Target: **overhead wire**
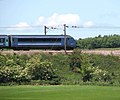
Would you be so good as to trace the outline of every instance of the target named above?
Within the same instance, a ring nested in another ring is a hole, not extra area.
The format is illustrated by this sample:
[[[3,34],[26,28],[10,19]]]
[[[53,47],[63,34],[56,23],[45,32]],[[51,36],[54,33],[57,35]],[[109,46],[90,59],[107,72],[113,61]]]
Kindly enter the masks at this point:
[[[43,28],[41,27],[46,26],[48,30],[49,29],[56,29],[57,30],[62,28],[60,27],[64,28],[62,27],[63,25],[50,26],[44,25],[32,25],[30,26],[0,26],[0,30],[2,27],[3,29],[10,28],[19,28],[17,29],[22,28]],[[89,29],[94,28],[113,28],[111,29],[115,28],[114,29],[120,28],[120,26],[104,26],[106,25],[102,26],[87,26],[73,25],[66,25],[66,28],[85,28]]]

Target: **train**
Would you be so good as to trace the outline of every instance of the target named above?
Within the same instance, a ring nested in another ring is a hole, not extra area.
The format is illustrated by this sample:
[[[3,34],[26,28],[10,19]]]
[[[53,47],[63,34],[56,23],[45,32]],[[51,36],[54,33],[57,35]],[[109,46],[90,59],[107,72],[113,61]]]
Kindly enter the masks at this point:
[[[76,42],[74,38],[69,35],[63,36],[65,35],[0,35],[0,49],[2,49],[2,50],[6,48],[7,48],[15,50],[23,50],[38,49],[50,49],[54,50],[52,49],[57,50],[64,49],[66,46],[67,51],[68,49],[72,49],[76,48]]]

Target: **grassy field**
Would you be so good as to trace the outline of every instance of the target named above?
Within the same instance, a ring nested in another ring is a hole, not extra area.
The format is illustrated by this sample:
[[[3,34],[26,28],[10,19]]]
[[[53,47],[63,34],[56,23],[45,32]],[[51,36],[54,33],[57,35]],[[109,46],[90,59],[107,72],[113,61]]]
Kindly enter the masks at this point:
[[[0,89],[0,100],[120,100],[120,87],[113,87],[97,86],[1,86]]]

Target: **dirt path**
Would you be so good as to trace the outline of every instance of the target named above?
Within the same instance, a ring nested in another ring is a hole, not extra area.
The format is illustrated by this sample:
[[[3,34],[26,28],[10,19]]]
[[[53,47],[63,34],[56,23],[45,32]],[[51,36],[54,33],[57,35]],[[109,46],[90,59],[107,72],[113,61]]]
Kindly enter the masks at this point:
[[[85,53],[96,54],[109,55],[113,55],[120,56],[120,50],[85,50],[81,52]]]
[[[63,50],[58,51],[54,50],[36,50],[22,51],[18,51],[8,50],[10,51],[6,50],[8,51],[0,51],[1,54],[25,54],[29,55],[34,54],[46,53],[51,54],[57,54],[58,53],[65,54],[65,51]],[[107,55],[111,55],[120,56],[120,50],[82,50],[82,53],[97,54]],[[66,52],[69,54],[73,52],[74,51],[70,50]]]

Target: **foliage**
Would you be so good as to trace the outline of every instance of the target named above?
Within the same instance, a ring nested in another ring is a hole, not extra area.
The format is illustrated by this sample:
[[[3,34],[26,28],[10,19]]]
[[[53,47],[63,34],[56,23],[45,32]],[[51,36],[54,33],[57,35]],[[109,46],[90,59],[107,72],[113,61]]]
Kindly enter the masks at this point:
[[[71,55],[69,57],[69,63],[71,70],[73,70],[75,72],[79,72],[81,68],[82,58],[81,53],[82,55],[81,50],[77,49],[75,49]]]
[[[120,74],[119,69],[120,71],[120,57],[119,56],[107,55],[109,56],[99,55],[91,54],[93,55],[89,55],[90,61],[90,62],[94,64],[94,66],[99,66],[100,69],[107,71],[107,73],[111,76],[112,80],[110,81],[114,81],[111,83],[115,84],[113,83],[117,84],[115,83],[119,84],[120,82]],[[105,77],[107,77],[109,81],[109,77],[109,76],[106,75]]]
[[[0,55],[0,66],[2,66],[6,65],[6,60],[7,60],[6,56],[5,56],[1,54]]]
[[[22,82],[29,81],[30,79],[27,74],[26,69],[21,68],[23,67],[17,66],[10,67],[8,66],[3,66],[2,68],[1,66],[0,73],[0,82],[4,82],[2,83],[6,82],[4,83],[9,82],[17,82],[21,83]]]
[[[0,55],[1,60],[0,73],[0,83],[3,82],[3,83],[10,82],[16,82],[20,83],[23,82],[31,80],[30,79],[27,75],[27,73],[25,68],[26,67],[21,65],[25,65],[25,60],[25,56],[21,55],[21,56],[14,54],[16,55]],[[24,59],[21,59],[21,57],[24,58]]]
[[[77,42],[78,48],[85,49],[89,49],[104,48],[119,48],[120,46],[120,35],[112,35],[106,36],[106,35],[102,37],[100,34],[98,37],[91,38],[79,39]]]
[[[73,53],[68,55],[60,54],[50,55],[52,54],[40,54],[24,55],[26,54],[21,55],[15,54],[9,55],[4,55],[0,54],[0,85],[11,84],[36,84],[40,85],[51,84],[67,84],[71,85],[76,84],[100,84],[107,85],[105,84],[114,85],[119,85],[120,83],[120,71],[119,73],[120,65],[120,57],[113,56],[96,55],[82,54],[81,51],[82,50],[76,49]]]
[[[30,75],[31,79],[34,80],[51,80],[55,77],[58,77],[55,75],[55,71],[52,67],[52,63],[48,61],[44,60],[46,61],[41,61],[41,58],[37,56],[34,57],[30,59],[29,58],[29,62],[28,60],[26,67],[27,66],[28,75]]]
[[[71,54],[69,60],[70,58],[70,68],[71,66],[73,71],[81,74],[82,76],[82,81],[84,82],[91,81],[95,80],[93,81],[105,81],[103,82],[109,81],[111,80],[111,76],[109,75],[107,71],[103,70],[96,66],[93,66],[93,63],[90,63],[90,59],[87,55],[86,57],[86,54],[80,54],[82,53],[78,50],[76,50]]]
[[[60,77],[58,77],[55,73],[55,69],[53,69],[53,66],[51,62],[46,60],[43,61],[42,56],[40,55],[33,55],[35,56],[31,55],[30,59],[29,57],[27,58],[24,56],[14,55],[8,56],[2,55],[0,56],[2,59],[0,69],[0,83],[15,82],[19,83],[20,85],[23,82],[30,82],[32,80],[37,80],[50,81],[52,81],[47,83],[50,84],[48,83],[53,84],[59,84],[61,83],[57,81],[60,81]],[[4,66],[1,65],[5,64],[4,65]],[[3,60],[6,59],[8,60]]]

